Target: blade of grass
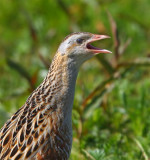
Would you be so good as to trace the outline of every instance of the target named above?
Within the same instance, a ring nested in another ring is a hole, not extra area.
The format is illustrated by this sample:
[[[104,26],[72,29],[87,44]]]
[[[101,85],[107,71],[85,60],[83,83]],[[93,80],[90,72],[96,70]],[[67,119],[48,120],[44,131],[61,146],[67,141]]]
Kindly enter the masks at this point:
[[[111,86],[112,83],[117,80],[121,78],[124,78],[125,77],[128,72],[129,74],[129,71],[134,67],[129,67],[127,68],[121,73],[117,72],[112,75],[111,77],[106,80],[105,80],[96,87],[83,102],[81,106],[82,106],[82,110],[83,112],[90,103],[90,107],[91,105],[97,96],[98,96],[98,97],[103,95],[103,93],[104,93],[108,90],[109,86]]]
[[[116,64],[119,58],[120,53],[119,52],[120,42],[118,34],[117,24],[116,23],[109,11],[107,11],[107,12],[109,19],[111,27],[113,38],[114,43],[115,57],[115,62]]]
[[[134,141],[137,145],[139,149],[140,149],[145,160],[149,160],[149,159],[141,143],[135,138],[133,138]]]
[[[82,150],[88,158],[92,160],[96,160],[91,154],[86,151],[87,150],[82,149]]]
[[[8,65],[12,68],[16,70],[18,73],[28,81],[31,88],[33,91],[35,88],[35,87],[32,82],[32,79],[28,73],[21,65],[16,62],[13,61],[9,59],[6,60]]]
[[[97,60],[102,64],[104,68],[107,72],[107,73],[112,74],[116,71],[115,70],[109,62],[105,59],[103,55],[98,55],[100,56],[96,56]]]

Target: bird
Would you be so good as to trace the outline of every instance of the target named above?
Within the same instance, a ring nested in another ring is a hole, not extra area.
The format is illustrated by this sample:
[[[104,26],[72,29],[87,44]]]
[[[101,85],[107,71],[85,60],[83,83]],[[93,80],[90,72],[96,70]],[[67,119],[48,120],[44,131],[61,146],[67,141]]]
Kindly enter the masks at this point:
[[[59,46],[53,59],[48,72],[42,83],[35,89],[27,99],[24,105],[15,113],[11,116],[0,130],[0,160],[69,160],[72,144],[72,111],[74,96],[76,81],[79,69],[82,64],[89,59],[100,53],[111,53],[111,51],[94,47],[91,43],[98,40],[105,39],[110,37],[106,35],[93,34],[88,32],[74,32],[69,35],[63,40]]]

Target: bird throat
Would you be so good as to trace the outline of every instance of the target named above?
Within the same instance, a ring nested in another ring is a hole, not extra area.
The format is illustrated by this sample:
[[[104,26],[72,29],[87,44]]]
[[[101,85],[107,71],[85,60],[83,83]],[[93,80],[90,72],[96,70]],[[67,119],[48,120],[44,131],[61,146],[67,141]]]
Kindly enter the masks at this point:
[[[49,106],[49,105],[57,111],[57,109],[61,110],[62,115],[61,115],[63,119],[65,119],[71,123],[71,117],[73,101],[74,97],[75,85],[78,72],[78,70],[75,66],[68,58],[66,55],[61,56],[61,55],[57,53],[54,58],[51,65],[48,73],[45,79],[42,84],[43,87],[44,85],[44,91],[43,96],[45,97],[46,103],[46,104],[49,102],[48,108]]]

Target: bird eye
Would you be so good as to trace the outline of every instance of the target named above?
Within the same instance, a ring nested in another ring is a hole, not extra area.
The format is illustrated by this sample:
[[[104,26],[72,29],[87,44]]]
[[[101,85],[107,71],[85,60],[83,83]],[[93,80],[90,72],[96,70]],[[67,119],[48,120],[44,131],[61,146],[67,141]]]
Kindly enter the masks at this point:
[[[81,43],[85,40],[83,39],[79,38],[75,41],[79,44],[83,44]]]

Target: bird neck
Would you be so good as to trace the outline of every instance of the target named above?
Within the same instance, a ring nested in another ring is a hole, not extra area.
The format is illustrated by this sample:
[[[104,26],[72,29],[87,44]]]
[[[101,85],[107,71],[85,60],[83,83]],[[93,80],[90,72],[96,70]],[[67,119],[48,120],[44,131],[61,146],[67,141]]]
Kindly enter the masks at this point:
[[[78,72],[78,67],[77,67],[75,62],[71,59],[70,59],[66,56],[65,55],[61,56],[58,54],[57,53],[53,60],[46,78],[45,79],[43,83],[46,89],[45,94],[49,93],[49,95],[47,97],[47,101],[50,102],[51,105],[57,106],[58,109],[61,109],[62,112],[64,117],[67,115],[68,118],[71,118],[72,108],[74,96],[75,86],[76,81]]]

